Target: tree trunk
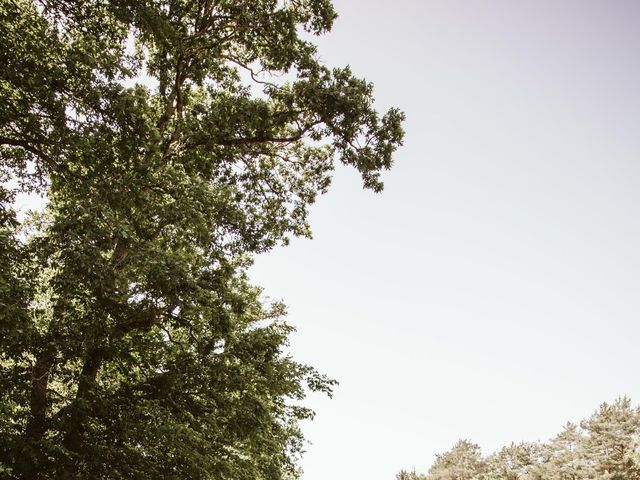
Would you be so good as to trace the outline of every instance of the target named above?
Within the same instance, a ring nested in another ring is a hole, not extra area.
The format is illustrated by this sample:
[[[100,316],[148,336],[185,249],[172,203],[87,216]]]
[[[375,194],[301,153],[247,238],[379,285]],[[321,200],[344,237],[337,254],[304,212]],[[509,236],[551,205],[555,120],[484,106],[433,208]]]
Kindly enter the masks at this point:
[[[71,454],[64,466],[59,478],[64,480],[77,478],[78,460],[82,453],[83,443],[83,437],[87,419],[89,415],[89,407],[86,403],[90,401],[91,392],[95,386],[97,375],[103,364],[104,358],[103,352],[99,349],[95,349],[90,352],[83,365],[78,382],[78,389],[73,403],[70,409],[70,414],[67,431],[63,440],[63,445]]]
[[[40,441],[46,430],[47,398],[47,394],[49,378],[54,361],[54,356],[51,351],[46,351],[38,356],[32,372],[30,403],[30,417],[26,429],[26,437],[32,441]]]

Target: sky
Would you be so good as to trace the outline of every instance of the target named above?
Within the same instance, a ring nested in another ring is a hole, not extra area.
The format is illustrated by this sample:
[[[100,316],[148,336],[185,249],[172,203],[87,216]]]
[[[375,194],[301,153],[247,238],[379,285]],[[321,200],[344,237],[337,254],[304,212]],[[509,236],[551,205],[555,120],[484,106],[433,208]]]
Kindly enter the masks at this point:
[[[639,404],[640,269],[640,4],[634,1],[552,0],[335,0],[339,17],[332,32],[318,40],[322,59],[331,66],[351,65],[354,72],[374,83],[378,108],[399,107],[407,113],[405,145],[397,152],[393,169],[384,175],[386,187],[381,195],[363,190],[357,173],[338,167],[332,188],[312,209],[313,240],[299,239],[258,258],[250,274],[272,299],[282,299],[289,307],[288,321],[298,329],[291,341],[292,356],[341,381],[332,400],[313,394],[307,403],[318,411],[315,420],[302,426],[311,443],[303,460],[304,480],[392,480],[401,467],[425,472],[437,453],[449,449],[458,438],[470,438],[488,453],[514,441],[549,440],[568,422],[588,417],[601,403],[626,394]]]

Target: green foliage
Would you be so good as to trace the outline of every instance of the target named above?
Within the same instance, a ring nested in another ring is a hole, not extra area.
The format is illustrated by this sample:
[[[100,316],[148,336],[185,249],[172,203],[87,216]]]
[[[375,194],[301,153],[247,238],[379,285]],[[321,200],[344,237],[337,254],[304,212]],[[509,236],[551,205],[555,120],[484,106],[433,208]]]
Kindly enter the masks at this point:
[[[612,405],[605,403],[593,415],[578,426],[568,423],[560,434],[547,443],[515,443],[483,458],[478,446],[466,440],[459,441],[450,451],[436,456],[436,460],[429,471],[426,480],[621,480],[632,480],[640,478],[640,408],[633,408],[627,397],[616,400]],[[412,478],[405,472],[397,479]],[[416,479],[421,477],[414,473]]]
[[[283,322],[284,306],[267,302],[245,276],[251,256],[287,242],[292,235],[311,235],[306,214],[317,195],[327,191],[336,161],[357,168],[367,189],[381,190],[380,171],[391,167],[392,155],[402,139],[402,114],[394,108],[380,117],[373,108],[372,85],[351,75],[349,68],[330,70],[319,63],[310,37],[330,30],[335,14],[330,0],[198,0],[87,0],[0,0],[0,179],[8,186],[0,191],[0,475],[7,478],[176,479],[275,479],[296,477],[296,461],[304,444],[297,422],[313,415],[299,403],[309,389],[330,394],[334,382],[283,353],[291,328]],[[47,195],[47,210],[20,224],[14,217],[10,186]]]

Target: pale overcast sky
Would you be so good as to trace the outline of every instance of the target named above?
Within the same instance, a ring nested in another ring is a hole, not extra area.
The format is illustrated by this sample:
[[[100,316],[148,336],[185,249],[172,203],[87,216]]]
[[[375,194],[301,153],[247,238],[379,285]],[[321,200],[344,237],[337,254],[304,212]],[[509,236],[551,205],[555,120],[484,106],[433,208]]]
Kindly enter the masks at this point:
[[[350,64],[355,72],[374,83],[379,107],[398,106],[407,113],[405,146],[397,153],[395,168],[385,176],[386,189],[380,196],[362,190],[356,173],[339,168],[331,192],[317,202],[311,218],[315,239],[296,241],[258,259],[251,276],[273,298],[283,299],[289,306],[289,321],[299,329],[290,348],[297,359],[310,363],[341,382],[332,401],[315,395],[309,402],[317,411],[316,421],[303,425],[311,444],[303,462],[305,480],[391,480],[401,467],[425,472],[437,452],[445,451],[461,436],[474,440],[487,452],[516,440],[545,440],[558,432],[566,421],[587,417],[601,403],[625,394],[640,403],[639,357],[640,261],[640,3],[630,0],[508,0],[335,0],[340,16],[332,33],[320,40],[322,59],[335,66]]]

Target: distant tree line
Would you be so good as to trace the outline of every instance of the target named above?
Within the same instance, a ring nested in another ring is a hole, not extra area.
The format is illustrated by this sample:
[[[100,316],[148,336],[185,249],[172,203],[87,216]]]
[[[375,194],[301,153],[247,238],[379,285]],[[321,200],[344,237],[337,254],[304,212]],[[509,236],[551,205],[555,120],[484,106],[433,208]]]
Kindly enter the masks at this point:
[[[640,480],[640,408],[632,406],[631,400],[625,397],[617,400],[612,404],[603,403],[591,417],[576,424],[568,423],[558,435],[546,443],[534,442],[513,443],[490,455],[484,457],[479,446],[468,440],[460,440],[448,451],[438,455],[426,475],[404,470],[396,474],[396,480],[581,480],[586,479],[609,480]]]

